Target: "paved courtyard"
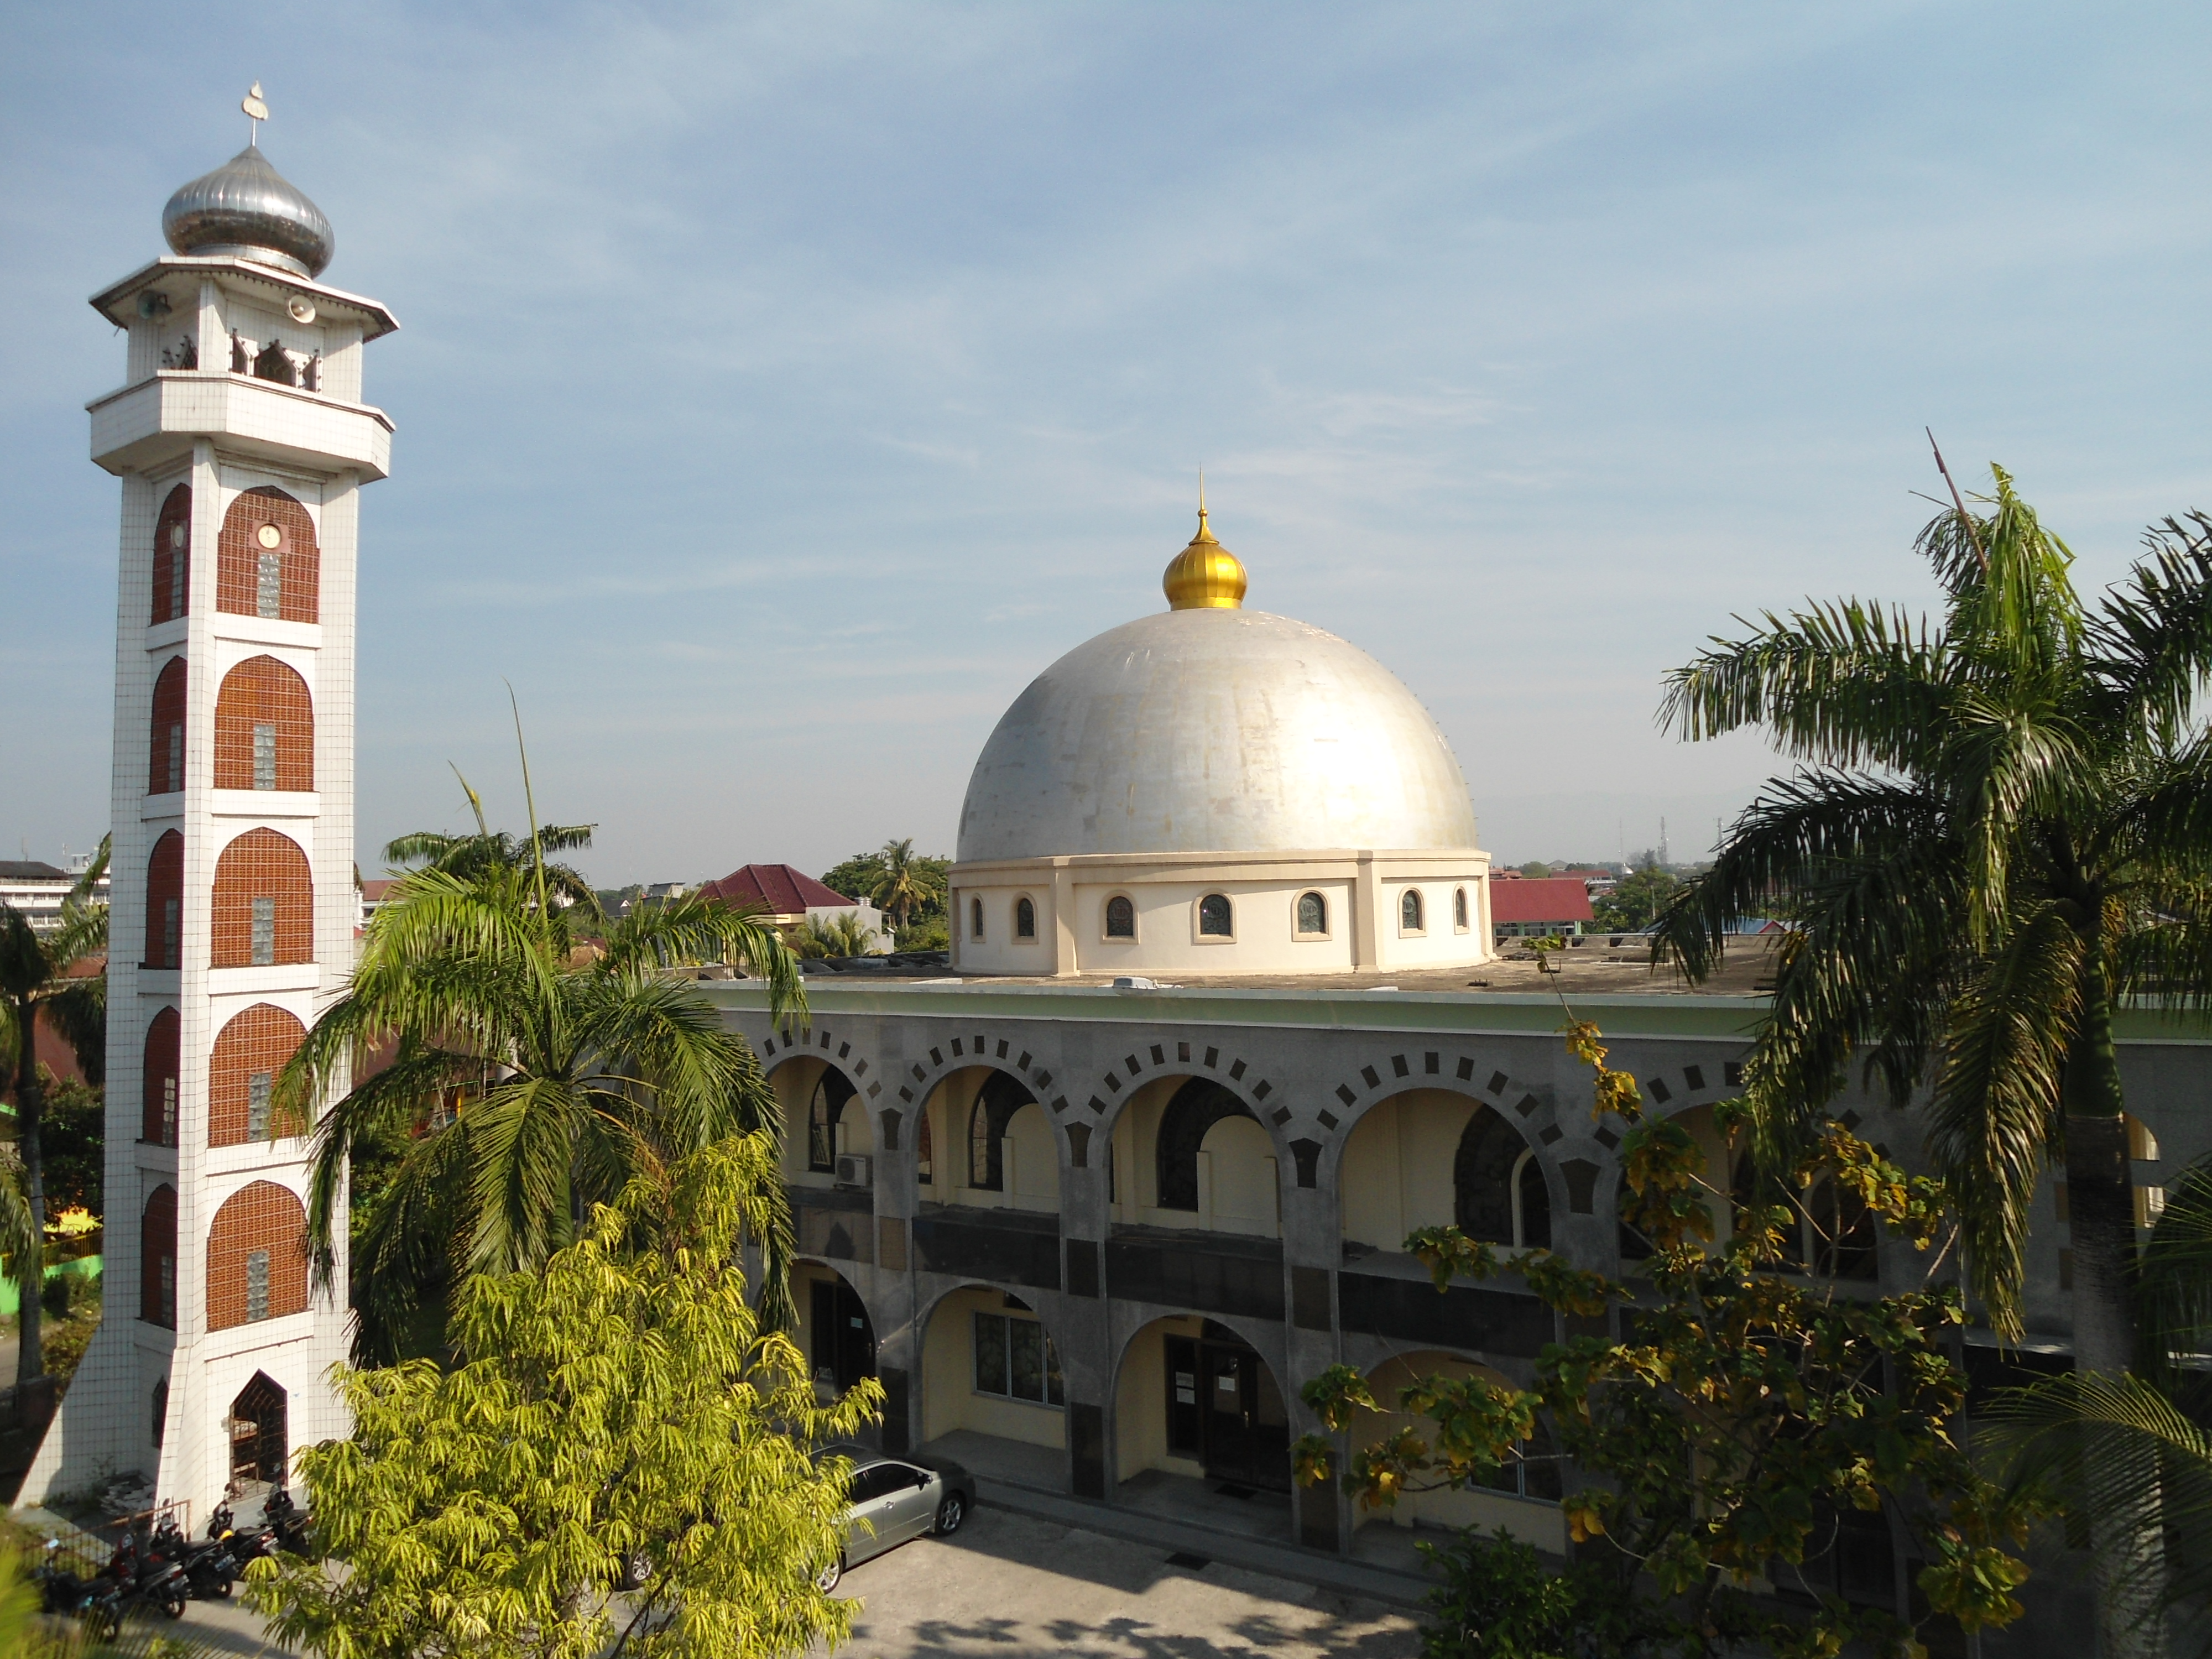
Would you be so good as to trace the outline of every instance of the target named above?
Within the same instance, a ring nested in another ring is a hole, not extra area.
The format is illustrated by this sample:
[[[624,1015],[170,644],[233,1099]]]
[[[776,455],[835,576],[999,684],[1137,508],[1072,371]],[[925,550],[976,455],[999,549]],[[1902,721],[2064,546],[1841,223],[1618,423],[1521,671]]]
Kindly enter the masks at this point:
[[[854,1642],[841,1652],[854,1659],[1015,1659],[1032,1655],[1079,1656],[1095,1659],[1415,1659],[1420,1646],[1415,1618],[1401,1609],[1217,1562],[1198,1567],[1170,1564],[1167,1547],[1129,1542],[986,1504],[953,1539],[918,1539],[849,1571],[839,1592],[864,1602]],[[224,1656],[275,1656],[256,1618],[234,1604],[195,1602],[177,1626],[153,1618],[133,1623],[132,1630],[178,1635]]]
[[[1416,1620],[1404,1611],[1221,1563],[1191,1568],[1169,1564],[1167,1552],[986,1505],[951,1540],[917,1540],[849,1571],[840,1590],[865,1602],[849,1652],[856,1659],[1019,1659],[1027,1655],[1092,1655],[1097,1659],[1216,1659],[1216,1656],[1296,1659],[1326,1655],[1343,1659],[1411,1659],[1420,1651]]]

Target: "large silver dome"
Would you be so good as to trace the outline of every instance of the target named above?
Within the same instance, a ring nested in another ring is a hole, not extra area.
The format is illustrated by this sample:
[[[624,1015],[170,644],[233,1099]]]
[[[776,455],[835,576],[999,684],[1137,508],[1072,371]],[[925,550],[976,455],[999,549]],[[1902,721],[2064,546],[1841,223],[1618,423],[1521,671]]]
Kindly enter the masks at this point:
[[[313,279],[328,265],[336,248],[334,233],[328,219],[307,197],[279,174],[258,148],[251,145],[221,167],[180,187],[169,200],[162,215],[162,232],[175,253],[235,256]]]
[[[959,862],[1092,854],[1474,848],[1476,827],[1464,775],[1437,724],[1404,684],[1365,653],[1318,628],[1263,612],[1200,607],[1149,616],[1107,632],[1071,651],[1037,677],[1004,714],[975,763],[957,839]]]

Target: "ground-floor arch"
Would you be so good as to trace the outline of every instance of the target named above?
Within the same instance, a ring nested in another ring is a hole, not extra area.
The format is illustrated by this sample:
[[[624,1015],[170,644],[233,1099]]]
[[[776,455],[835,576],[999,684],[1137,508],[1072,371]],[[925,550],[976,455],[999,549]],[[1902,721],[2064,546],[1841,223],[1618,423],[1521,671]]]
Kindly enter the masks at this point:
[[[1115,1388],[1116,1478],[1125,1482],[1152,1469],[1262,1492],[1290,1492],[1289,1405],[1272,1366],[1244,1337],[1217,1321],[1190,1314],[1156,1319],[1138,1331],[1123,1351]]]
[[[1504,1467],[1481,1487],[1406,1493],[1389,1509],[1374,1510],[1353,1504],[1353,1530],[1376,1525],[1455,1530],[1472,1527],[1487,1532],[1503,1527],[1517,1537],[1555,1555],[1567,1554],[1567,1533],[1559,1500],[1563,1492],[1562,1469],[1548,1428],[1540,1421],[1537,1436],[1523,1446],[1526,1461]],[[1434,1426],[1411,1414],[1394,1410],[1404,1389],[1420,1379],[1440,1374],[1455,1380],[1474,1377],[1511,1387],[1510,1378],[1476,1360],[1441,1350],[1397,1355],[1372,1369],[1366,1379],[1371,1393],[1385,1411],[1360,1413],[1350,1427],[1346,1442],[1354,1452],[1409,1428],[1430,1439]]]
[[[793,1264],[791,1274],[793,1300],[799,1320],[797,1340],[808,1362],[817,1393],[828,1398],[842,1393],[860,1381],[877,1375],[876,1338],[872,1319],[858,1291],[841,1273],[823,1262],[803,1259]]]
[[[1036,1310],[1020,1294],[994,1285],[968,1285],[945,1293],[929,1310],[924,1321],[921,1364],[920,1441],[949,1456],[980,1468],[1018,1470],[1024,1479],[1066,1488],[1067,1394],[1057,1343]]]

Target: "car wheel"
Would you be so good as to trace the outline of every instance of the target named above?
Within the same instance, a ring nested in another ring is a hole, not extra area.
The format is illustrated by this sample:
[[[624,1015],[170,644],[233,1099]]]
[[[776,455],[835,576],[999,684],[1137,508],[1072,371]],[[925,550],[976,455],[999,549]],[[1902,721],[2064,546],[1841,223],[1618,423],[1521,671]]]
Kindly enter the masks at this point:
[[[940,1536],[949,1535],[957,1531],[964,1520],[965,1504],[961,1494],[954,1493],[945,1499],[938,1510],[935,1522],[935,1533]]]
[[[635,1591],[642,1588],[652,1578],[653,1571],[651,1559],[643,1548],[630,1551],[623,1559],[617,1586],[624,1591]]]
[[[818,1590],[825,1595],[834,1594],[842,1578],[845,1565],[842,1553],[823,1570],[816,1581]]]

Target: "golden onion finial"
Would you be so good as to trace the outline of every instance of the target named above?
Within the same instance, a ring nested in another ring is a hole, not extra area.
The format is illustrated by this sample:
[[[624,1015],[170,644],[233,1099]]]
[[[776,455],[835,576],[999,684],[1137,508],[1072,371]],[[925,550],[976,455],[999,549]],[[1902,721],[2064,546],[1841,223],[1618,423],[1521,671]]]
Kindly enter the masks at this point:
[[[1173,610],[1206,608],[1239,609],[1249,586],[1246,571],[1238,558],[1220,544],[1209,528],[1201,471],[1197,530],[1190,543],[1168,564],[1162,586]]]

